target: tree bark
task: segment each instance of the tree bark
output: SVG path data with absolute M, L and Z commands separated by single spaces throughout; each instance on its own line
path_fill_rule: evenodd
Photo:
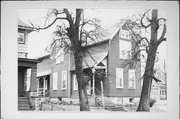
M 147 59 L 145 70 L 143 77 L 143 84 L 140 100 L 139 105 L 137 111 L 150 111 L 150 97 L 152 81 L 152 77 L 150 76 L 153 76 L 154 72 L 153 71 L 156 58 L 156 54 L 158 47 L 157 36 L 158 24 L 157 20 L 158 12 L 155 8 L 155 10 L 152 10 L 152 14 L 151 31 L 151 37 L 149 47 Z
M 151 50 L 149 50 L 149 54 L 148 54 L 146 66 L 144 76 L 143 75 L 144 80 L 143 81 L 143 85 L 141 94 L 140 101 L 137 111 L 150 111 L 150 107 L 149 109 L 150 103 L 150 95 L 151 91 L 152 77 L 150 77 L 153 73 L 154 66 L 155 62 L 157 47 L 158 46 L 151 46 Z
M 70 23 L 70 28 L 68 30 L 69 37 L 72 45 L 75 62 L 75 66 L 77 79 L 78 84 L 79 100 L 80 107 L 80 111 L 90 111 L 90 107 L 89 106 L 87 93 L 86 86 L 87 83 L 83 76 L 83 59 L 82 61 L 83 57 L 82 58 L 83 53 L 81 43 L 81 39 L 79 39 L 79 29 L 81 17 L 81 13 L 84 11 L 81 9 L 76 9 L 76 19 L 74 24 L 73 21 L 71 17 L 71 16 L 68 17 L 68 19 Z M 69 13 L 67 10 L 65 10 L 68 15 L 71 15 Z
M 76 74 L 77 78 L 78 84 L 79 97 L 80 111 L 90 111 L 90 109 L 88 99 L 86 87 L 86 83 L 87 83 L 83 76 L 83 72 L 82 61 L 82 52 L 76 52 L 74 53 L 75 59 Z

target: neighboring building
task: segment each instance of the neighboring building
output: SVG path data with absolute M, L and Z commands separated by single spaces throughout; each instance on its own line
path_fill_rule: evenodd
M 130 102 L 134 99 L 139 99 L 141 91 L 141 64 L 136 64 L 131 66 L 127 63 L 130 61 L 132 53 L 131 49 L 135 47 L 135 40 L 128 28 L 126 27 L 127 21 L 118 31 L 115 35 L 111 40 L 109 39 L 85 46 L 83 50 L 84 51 L 83 56 L 83 64 L 84 78 L 90 79 L 87 87 L 88 95 L 93 97 L 94 95 L 99 96 L 102 92 L 101 85 L 101 81 L 102 81 L 104 93 L 105 96 L 108 97 L 115 102 L 119 103 L 120 102 Z M 43 65 L 48 61 L 48 65 L 51 61 L 51 66 L 49 69 L 51 70 L 50 79 L 50 97 L 60 97 L 64 99 L 78 99 L 78 86 L 76 78 L 74 62 L 74 57 L 72 53 L 63 53 L 63 49 L 59 49 L 58 44 L 54 44 L 51 54 L 51 58 L 47 57 L 38 65 L 38 73 L 43 71 Z M 48 73 L 44 75 L 49 75 Z
M 43 97 L 48 97 L 50 93 L 49 94 L 50 88 L 50 84 L 51 64 L 50 54 L 48 53 L 47 53 L 42 56 L 37 58 L 38 61 L 40 61 L 37 65 L 37 81 L 38 79 L 37 90 L 38 94 Z
M 30 92 L 32 95 L 34 91 L 36 94 L 37 88 L 36 74 L 37 64 L 37 60 L 33 59 L 31 59 L 27 58 L 28 53 L 27 50 L 28 38 L 28 34 L 34 30 L 20 20 L 18 18 L 18 109 L 21 110 L 27 110 L 31 109 L 31 108 L 34 104 L 34 102 L 33 101 L 29 102 L 30 98 Z
M 167 100 L 167 89 L 166 84 L 162 83 L 163 82 L 159 83 L 153 81 L 153 83 L 151 89 L 151 99 L 155 99 L 156 101 Z

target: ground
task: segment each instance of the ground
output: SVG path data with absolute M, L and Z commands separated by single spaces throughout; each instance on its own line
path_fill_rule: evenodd
M 41 111 L 39 110 L 44 111 L 66 111 L 75 112 L 79 112 L 80 108 L 79 110 L 79 105 L 67 104 L 42 104 L 41 108 L 37 108 L 36 111 Z M 158 102 L 154 104 L 153 107 L 150 108 L 150 112 L 166 112 L 167 110 L 166 103 L 162 102 Z M 99 107 L 94 106 L 90 106 L 91 113 L 92 112 L 112 112 L 112 108 L 111 110 L 109 107 L 109 109 L 98 106 Z M 137 108 L 137 106 L 126 105 L 125 107 L 124 105 L 124 109 L 126 110 L 113 110 L 114 111 L 125 112 L 123 111 L 130 112 L 135 112 Z

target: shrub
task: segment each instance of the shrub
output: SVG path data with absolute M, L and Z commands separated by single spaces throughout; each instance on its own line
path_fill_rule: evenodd
M 156 101 L 155 99 L 150 99 L 150 107 L 152 107 Z

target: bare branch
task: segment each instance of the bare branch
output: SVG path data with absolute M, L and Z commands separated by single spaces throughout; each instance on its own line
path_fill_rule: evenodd
M 144 25 L 143 20 L 144 19 L 146 15 L 150 10 L 149 10 L 145 12 L 141 18 L 140 22 L 142 27 L 146 28 L 145 29 L 151 26 L 151 22 L 151 21 L 147 16 L 147 19 L 150 23 L 150 24 L 146 25 L 148 26 Z
M 166 41 L 166 37 L 165 39 L 164 37 L 166 33 L 166 31 L 167 27 L 166 29 L 166 24 L 164 24 L 164 28 L 162 34 L 157 43 L 158 43 L 158 46 L 161 42 Z
M 157 82 L 161 82 L 162 81 L 153 76 L 149 76 L 152 78 Z
M 66 19 L 67 19 L 71 27 L 73 24 L 73 20 L 72 16 L 69 12 L 68 9 L 63 9 L 63 11 L 64 11 L 66 15 Z
M 45 27 L 34 27 L 34 26 L 31 22 L 31 26 L 32 25 L 34 30 L 39 31 L 40 30 L 44 30 L 52 26 L 56 21 L 60 19 L 67 20 L 66 18 L 62 17 L 57 17 L 59 18 L 55 18 L 55 19 L 52 23 Z

